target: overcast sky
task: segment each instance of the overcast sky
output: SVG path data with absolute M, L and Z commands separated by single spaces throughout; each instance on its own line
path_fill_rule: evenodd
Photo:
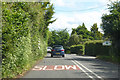
M 108 13 L 109 12 L 107 8 L 107 4 L 109 3 L 109 0 L 51 0 L 51 3 L 53 3 L 55 10 L 54 9 L 55 13 L 53 16 L 54 17 L 53 19 L 57 18 L 56 22 L 53 23 L 49 25 L 49 29 L 52 30 L 56 30 L 63 29 L 67 28 L 69 31 L 70 34 L 72 30 L 72 28 L 76 28 L 84 22 L 88 30 L 90 30 L 90 27 L 95 23 L 99 24 L 98 25 L 99 31 L 103 31 L 100 28 L 101 18 L 104 13 Z M 113 0 L 111 1 L 115 1 L 117 0 Z

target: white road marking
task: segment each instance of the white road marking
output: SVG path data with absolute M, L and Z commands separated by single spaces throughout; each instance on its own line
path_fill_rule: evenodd
M 66 69 L 70 70 L 69 69 L 71 68 L 75 70 L 77 69 L 76 66 L 77 65 L 69 66 L 65 65 Z
M 75 60 L 74 61 L 80 65 L 87 70 L 96 76 L 96 77 L 101 79 L 102 80 L 103 80 L 102 77 L 99 76 L 86 67 L 82 65 L 82 64 Z
M 42 65 L 40 66 L 35 66 L 32 70 L 36 71 L 40 71 L 45 70 L 43 71 L 50 70 L 80 70 L 80 68 L 76 65 L 48 65 L 44 66 Z
M 93 77 L 91 76 L 84 70 L 74 61 L 72 59 L 72 62 L 80 68 L 89 78 L 93 79 Z

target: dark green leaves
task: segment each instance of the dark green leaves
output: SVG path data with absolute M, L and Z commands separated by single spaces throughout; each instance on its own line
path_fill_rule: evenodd
M 106 37 L 111 37 L 109 38 L 113 41 L 113 45 L 115 50 L 116 55 L 120 55 L 119 53 L 120 51 L 119 52 L 120 44 L 120 36 L 119 38 L 120 34 L 120 1 L 115 1 L 117 2 L 112 2 L 109 6 L 109 8 L 108 8 L 110 12 L 109 14 L 104 14 L 102 17 L 102 28 L 104 32 Z
M 50 4 L 48 5 L 51 7 L 47 7 L 47 6 L 43 8 L 41 3 L 26 3 L 22 2 L 10 3 L 5 2 L 2 6 L 2 24 L 3 22 L 2 29 L 2 59 L 3 57 L 2 64 L 2 78 L 13 78 L 19 74 L 20 74 L 25 70 L 29 69 L 33 65 L 35 61 L 43 57 L 47 52 L 46 50 L 48 37 L 48 25 L 47 27 L 46 22 L 47 20 L 50 24 L 51 23 L 55 21 L 49 22 L 51 20 L 53 13 L 51 13 L 53 10 Z M 44 13 L 45 13 L 45 9 L 46 7 L 48 8 L 48 11 L 50 8 L 49 14 L 45 14 L 50 18 L 45 18 Z

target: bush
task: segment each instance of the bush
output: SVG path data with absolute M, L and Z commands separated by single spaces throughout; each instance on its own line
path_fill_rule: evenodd
M 46 55 L 47 51 L 46 52 L 47 42 L 46 37 L 42 37 L 45 35 L 43 35 L 44 33 L 47 34 L 47 26 L 45 26 L 44 13 L 44 9 L 42 9 L 42 4 L 40 3 L 23 3 L 25 2 L 11 3 L 3 2 L 2 9 L 2 45 L 2 78 L 13 78 L 17 75 L 21 74 L 24 71 L 31 67 L 34 63 L 35 62 L 41 58 L 45 55 Z
M 81 55 L 84 55 L 84 45 L 72 45 L 70 48 L 70 52 L 73 53 Z
M 70 47 L 66 47 L 65 49 L 65 53 L 68 54 L 70 54 Z
M 85 55 L 89 55 L 93 56 L 100 55 L 109 55 L 109 53 L 111 46 L 104 46 L 102 45 L 103 41 L 104 40 L 96 40 L 92 41 L 87 41 L 85 44 Z

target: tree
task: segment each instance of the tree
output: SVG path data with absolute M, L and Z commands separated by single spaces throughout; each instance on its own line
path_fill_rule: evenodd
M 44 17 L 46 22 L 46 26 L 49 26 L 49 24 L 54 22 L 55 20 L 56 22 L 56 19 L 51 21 L 51 19 L 54 17 L 52 17 L 55 12 L 54 11 L 53 3 L 51 6 L 48 2 L 48 6 L 47 4 Z M 46 5 L 46 4 L 45 3 L 45 5 Z
M 81 25 L 79 25 L 75 30 L 77 33 L 77 35 L 82 35 L 83 39 L 93 39 L 91 36 L 91 32 L 87 30 L 87 27 L 86 29 L 84 22 L 81 27 Z
M 68 45 L 71 46 L 71 45 L 75 45 L 79 44 L 80 39 L 78 35 L 77 34 L 73 34 L 72 36 L 71 34 Z
M 76 34 L 77 34 L 76 31 L 76 29 L 72 28 L 72 32 L 71 35 Z
M 68 29 L 61 29 L 63 30 L 55 31 L 57 30 L 52 31 L 52 36 L 49 38 L 48 43 L 49 46 L 58 45 L 64 45 L 62 46 L 66 47 L 69 40 L 69 34 L 67 30 Z
M 91 25 L 91 33 L 92 37 L 96 40 L 98 40 L 102 39 L 102 33 L 99 32 L 101 31 L 98 31 L 97 23 L 94 23 L 92 27 Z
M 107 5 L 110 7 L 108 8 L 110 12 L 109 14 L 104 14 L 102 17 L 102 25 L 101 25 L 106 37 L 110 37 L 110 38 L 112 41 L 114 48 L 116 52 L 116 55 L 120 55 L 120 49 L 119 51 L 120 47 L 120 1 L 115 1 L 117 2 L 111 2 L 111 4 Z
M 48 28 L 49 24 L 50 24 L 56 21 L 56 19 L 52 20 L 51 20 L 53 17 L 54 12 L 55 14 L 53 4 L 51 4 L 48 2 L 44 2 L 43 4 L 42 2 L 42 7 L 44 10 L 44 18 L 45 24 L 43 28 L 44 29 L 40 29 L 44 31 L 42 32 L 44 37 L 45 38 L 47 39 L 47 35 L 48 37 L 47 33 L 49 29 Z
M 95 22 L 91 28 L 91 32 L 96 33 L 98 32 L 97 22 L 96 24 Z

